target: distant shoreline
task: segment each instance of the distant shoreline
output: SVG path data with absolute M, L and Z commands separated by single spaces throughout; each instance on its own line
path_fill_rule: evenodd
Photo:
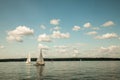
M 120 58 L 44 58 L 45 61 L 120 61 Z M 0 62 L 21 62 L 26 61 L 26 58 L 18 58 L 14 59 L 0 59 Z M 36 58 L 31 58 L 31 61 L 36 61 L 38 59 Z

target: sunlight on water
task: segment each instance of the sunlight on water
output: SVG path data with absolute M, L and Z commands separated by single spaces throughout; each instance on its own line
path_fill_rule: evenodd
M 119 77 L 120 71 L 120 65 L 119 61 L 79 61 L 63 62 L 59 62 L 55 61 L 57 62 L 46 62 L 46 65 L 44 66 L 37 66 L 39 67 L 33 66 L 34 62 L 33 63 L 29 65 L 24 63 L 25 62 L 1 62 L 0 65 L 0 80 L 120 80 L 120 75 Z

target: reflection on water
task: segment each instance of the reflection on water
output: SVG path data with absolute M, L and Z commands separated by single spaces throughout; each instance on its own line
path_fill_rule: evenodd
M 37 80 L 43 80 L 43 76 L 44 66 L 36 66 L 37 74 Z
M 26 67 L 26 71 L 27 75 L 26 74 L 26 79 L 30 79 L 32 77 L 30 76 L 31 74 L 30 68 L 31 68 L 30 64 L 28 65 L 27 63 Z

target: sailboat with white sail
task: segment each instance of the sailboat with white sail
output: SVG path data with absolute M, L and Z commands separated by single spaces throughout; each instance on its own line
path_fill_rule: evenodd
M 40 49 L 40 53 L 39 57 L 38 57 L 35 65 L 38 66 L 44 66 L 45 64 L 42 53 L 42 49 Z
M 31 59 L 30 52 L 27 57 L 26 64 L 30 64 L 31 63 Z

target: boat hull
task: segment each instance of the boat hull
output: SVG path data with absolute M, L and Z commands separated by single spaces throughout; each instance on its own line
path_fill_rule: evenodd
M 31 62 L 26 62 L 26 64 L 31 64 Z
M 36 66 L 45 66 L 45 63 L 40 64 L 38 63 L 34 64 Z

